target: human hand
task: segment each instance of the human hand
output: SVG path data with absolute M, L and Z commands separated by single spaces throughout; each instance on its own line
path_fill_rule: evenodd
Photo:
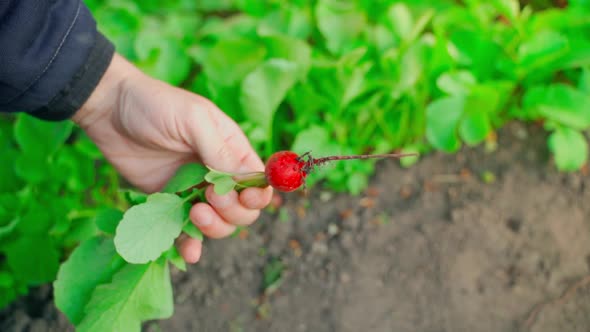
M 82 127 L 99 148 L 107 159 L 130 183 L 147 192 L 154 192 L 161 189 L 181 165 L 190 162 L 199 162 L 221 171 L 241 173 L 264 170 L 264 165 L 237 124 L 207 99 L 146 76 L 124 59 L 116 54 L 96 90 L 72 119 Z M 261 209 L 270 203 L 272 192 L 270 188 L 248 188 L 239 193 L 234 191 L 222 196 L 216 195 L 211 186 L 205 191 L 209 204 L 197 203 L 191 208 L 190 218 L 206 237 L 222 238 L 232 234 L 237 225 L 249 225 L 257 219 Z M 177 244 L 179 250 L 186 262 L 194 263 L 199 260 L 202 250 L 202 242 L 182 235 Z

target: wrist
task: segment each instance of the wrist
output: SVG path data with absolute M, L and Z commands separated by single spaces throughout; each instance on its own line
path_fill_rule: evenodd
M 125 81 L 135 76 L 141 72 L 121 56 L 117 54 L 115 54 L 103 76 L 95 89 L 87 100 L 71 119 L 82 128 L 86 129 L 92 124 L 102 119 L 109 118 L 113 111 L 118 107 Z

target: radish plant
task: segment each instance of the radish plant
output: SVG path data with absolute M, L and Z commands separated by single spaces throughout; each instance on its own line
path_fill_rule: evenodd
M 167 318 L 173 313 L 173 298 L 169 272 L 169 262 L 182 270 L 186 270 L 186 265 L 173 245 L 182 232 L 202 240 L 202 235 L 189 219 L 189 211 L 193 202 L 205 200 L 204 190 L 209 185 L 213 185 L 216 193 L 221 195 L 233 190 L 239 190 L 249 187 L 263 187 L 270 186 L 282 192 L 291 192 L 303 186 L 306 177 L 315 167 L 326 163 L 340 160 L 407 157 L 414 154 L 398 154 L 335 156 L 314 159 L 310 153 L 298 155 L 290 151 L 281 151 L 272 155 L 267 162 L 264 171 L 245 174 L 234 174 L 216 171 L 197 164 L 188 164 L 181 167 L 161 192 L 150 194 L 138 201 L 123 214 L 113 211 L 99 215 L 97 225 L 102 233 L 82 243 L 61 267 L 55 284 L 55 301 L 58 307 L 80 331 L 139 331 L 142 320 Z

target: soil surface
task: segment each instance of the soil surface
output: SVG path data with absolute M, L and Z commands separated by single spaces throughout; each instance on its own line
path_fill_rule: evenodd
M 512 123 L 499 133 L 498 150 L 488 154 L 484 148 L 467 149 L 455 155 L 431 154 L 410 169 L 401 169 L 395 161 L 382 161 L 368 191 L 357 197 L 325 192 L 316 187 L 306 197 L 294 194 L 285 195 L 281 212 L 265 212 L 260 221 L 237 237 L 207 242 L 202 262 L 189 268 L 189 273 L 174 272 L 176 312 L 171 319 L 145 324 L 145 331 L 342 331 L 346 332 L 371 331 L 451 332 L 494 331 L 590 331 L 590 205 L 590 181 L 585 171 L 572 174 L 559 173 L 552 166 L 542 130 Z M 51 305 L 51 288 L 43 287 L 0 313 L 0 331 L 72 331 L 65 318 Z

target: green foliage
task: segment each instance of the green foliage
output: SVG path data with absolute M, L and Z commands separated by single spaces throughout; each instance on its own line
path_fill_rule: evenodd
M 170 193 L 156 193 L 146 196 L 128 192 L 128 203 L 133 205 L 124 213 L 112 208 L 105 208 L 97 211 L 93 220 L 102 233 L 87 239 L 76 248 L 59 270 L 58 277 L 54 284 L 56 305 L 80 331 L 139 331 L 142 322 L 151 319 L 159 319 L 169 317 L 173 311 L 172 291 L 168 263 L 172 263 L 182 270 L 186 270 L 186 265 L 173 244 L 181 232 L 186 232 L 189 236 L 202 239 L 202 234 L 188 219 L 188 203 L 203 193 L 190 188 L 204 180 L 206 167 L 194 164 L 187 164 L 177 170 L 175 174 L 165 186 Z
M 281 102 L 285 97 L 288 91 L 295 84 L 297 76 L 297 66 L 295 63 L 281 59 L 271 59 L 266 61 L 245 77 L 241 85 L 240 103 L 248 121 L 260 129 L 262 133 L 267 139 L 267 153 L 272 153 L 274 150 L 271 144 L 272 140 L 272 123 L 276 112 Z
M 120 269 L 124 262 L 117 255 L 112 238 L 99 237 L 95 237 L 80 245 L 70 256 L 67 262 L 62 265 L 54 285 L 55 302 L 57 306 L 69 318 L 72 323 L 77 324 L 84 318 L 84 307 L 91 297 L 93 292 L 97 286 L 110 280 L 115 272 Z
M 573 171 L 577 170 L 584 165 L 588 157 L 588 144 L 586 139 L 583 134 L 576 130 L 568 127 L 564 127 L 558 129 L 549 136 L 549 147 L 554 154 L 557 165 L 560 169 L 568 171 Z
M 80 331 L 138 331 L 142 321 L 169 317 L 173 310 L 172 292 L 168 263 L 175 265 L 178 269 L 186 271 L 186 264 L 173 243 L 184 232 L 187 236 L 203 240 L 202 233 L 189 221 L 189 210 L 194 200 L 207 201 L 204 193 L 207 187 L 201 184 L 213 184 L 216 191 L 223 190 L 220 194 L 226 193 L 238 186 L 244 187 L 264 184 L 264 172 L 247 173 L 235 181 L 232 174 L 210 170 L 206 173 L 207 167 L 192 164 L 188 164 L 179 168 L 166 185 L 168 193 L 154 193 L 144 197 L 128 196 L 131 207 L 123 214 L 118 209 L 106 208 L 98 211 L 93 221 L 102 233 L 86 239 L 76 248 L 59 270 L 58 277 L 54 284 L 56 304 Z
M 204 180 L 205 175 L 208 171 L 206 167 L 200 164 L 190 163 L 182 166 L 176 171 L 175 175 L 166 185 L 162 190 L 162 192 L 167 193 L 172 193 L 181 192 L 187 190 L 192 186 Z
M 236 184 L 235 180 L 232 178 L 232 174 L 227 173 L 214 170 L 211 169 L 205 176 L 204 179 L 208 182 L 213 184 L 214 192 L 219 195 L 223 195 L 228 193 L 235 188 Z
M 107 180 L 115 172 L 102 161 L 98 150 L 83 133 L 75 130 L 71 122 L 52 123 L 38 120 L 26 115 L 17 117 L 0 117 L 0 146 L 3 152 L 0 162 L 3 179 L 0 183 L 0 307 L 9 303 L 18 296 L 27 293 L 29 287 L 51 282 L 55 279 L 61 261 L 78 243 L 100 233 L 94 222 L 96 210 L 87 206 L 114 206 L 119 203 L 115 194 L 118 185 Z
M 173 314 L 173 298 L 168 263 L 158 261 L 140 265 L 127 264 L 114 274 L 111 281 L 106 284 L 102 284 L 95 288 L 90 299 L 86 305 L 86 314 L 77 327 L 77 331 L 140 331 L 142 321 L 167 318 Z
M 128 210 L 117 227 L 116 234 L 114 240 L 118 253 L 127 261 L 134 264 L 141 264 L 156 260 L 166 250 L 170 247 L 181 232 L 187 213 L 184 200 L 176 195 L 163 193 L 156 193 L 149 196 L 146 202 L 135 206 Z

